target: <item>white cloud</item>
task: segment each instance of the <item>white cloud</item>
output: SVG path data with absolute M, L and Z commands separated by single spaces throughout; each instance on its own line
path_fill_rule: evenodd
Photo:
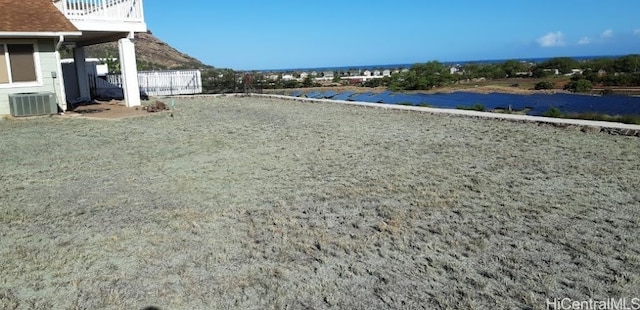
M 578 42 L 578 44 L 582 45 L 586 45 L 592 43 L 592 42 L 591 38 L 587 37 L 585 37 L 581 38 Z
M 564 46 L 565 44 L 564 39 L 564 35 L 559 31 L 555 32 L 551 32 L 537 39 L 538 44 L 542 47 L 553 47 Z
M 609 29 L 605 30 L 601 35 L 601 39 L 602 38 L 604 39 L 613 37 L 613 31 L 614 30 Z

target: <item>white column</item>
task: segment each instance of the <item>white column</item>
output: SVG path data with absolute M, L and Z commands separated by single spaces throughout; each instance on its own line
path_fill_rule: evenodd
M 58 83 L 56 89 L 58 96 L 58 104 L 63 111 L 67 111 L 67 104 L 65 87 L 63 74 L 61 62 L 60 54 L 58 50 L 56 50 L 55 53 L 57 65 L 56 69 L 57 71 L 57 76 L 56 78 Z M 54 79 L 54 83 L 56 82 Z
M 80 97 L 85 98 L 90 98 L 90 89 L 88 81 L 88 76 L 86 70 L 85 52 L 83 47 L 75 47 L 73 53 L 74 59 L 74 63 L 78 84 L 78 88 Z
M 140 106 L 141 104 L 136 59 L 134 43 L 128 38 L 118 40 L 120 66 L 122 74 L 124 96 L 127 107 Z

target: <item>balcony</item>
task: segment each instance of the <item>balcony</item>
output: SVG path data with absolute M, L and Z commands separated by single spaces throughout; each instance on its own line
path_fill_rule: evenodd
M 147 29 L 144 19 L 142 0 L 52 0 L 54 4 L 80 31 L 99 32 L 145 32 Z

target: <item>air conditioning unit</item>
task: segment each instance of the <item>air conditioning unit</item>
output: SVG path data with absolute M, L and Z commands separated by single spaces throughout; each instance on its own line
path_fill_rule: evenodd
M 41 115 L 56 114 L 58 111 L 56 97 L 54 93 L 44 92 L 38 93 L 25 93 L 9 94 L 10 114 L 17 117 L 22 116 L 30 116 Z

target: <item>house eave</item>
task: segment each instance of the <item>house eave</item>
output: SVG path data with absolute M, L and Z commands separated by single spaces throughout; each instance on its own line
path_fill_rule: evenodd
M 75 32 L 6 32 L 0 31 L 0 38 L 44 38 L 65 36 L 81 36 L 82 32 L 79 31 Z
M 81 31 L 104 32 L 147 32 L 147 26 L 145 22 L 141 21 L 113 21 L 91 20 L 71 20 L 75 27 Z

